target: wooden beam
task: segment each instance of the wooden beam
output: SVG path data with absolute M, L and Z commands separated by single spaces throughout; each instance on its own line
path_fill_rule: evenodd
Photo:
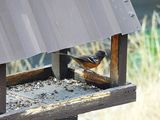
M 0 114 L 2 114 L 6 112 L 6 64 L 0 64 Z
M 22 84 L 35 81 L 36 80 L 45 80 L 49 78 L 51 76 L 53 76 L 51 65 L 50 66 L 46 66 L 42 68 L 37 68 L 29 71 L 17 73 L 12 75 L 8 75 L 6 79 L 7 81 L 7 86 L 17 85 L 18 84 Z
M 73 77 L 73 79 L 88 83 L 89 84 L 91 84 L 98 87 L 102 89 L 105 89 L 110 87 L 111 83 L 112 82 L 110 78 L 106 76 L 100 75 L 94 72 L 89 70 L 79 69 L 69 69 L 69 73 L 67 73 L 73 75 L 72 79 Z
M 72 75 L 67 73 L 69 72 L 68 65 L 70 61 L 70 58 L 65 56 L 63 56 L 59 54 L 56 53 L 63 53 L 67 54 L 68 51 L 70 51 L 70 49 L 64 49 L 59 51 L 58 51 L 54 53 L 52 53 L 52 69 L 55 77 L 60 80 L 67 78 L 70 78 L 71 76 Z M 69 117 L 64 119 L 65 120 L 77 120 L 78 116 L 76 114 L 76 117 L 67 116 Z
M 66 53 L 70 50 L 68 49 L 63 49 L 65 50 L 56 51 L 58 52 L 56 53 L 57 52 L 53 53 L 52 54 L 52 69 L 56 78 L 60 80 L 67 78 L 68 78 L 68 63 L 70 62 L 70 58 L 65 56 L 63 56 L 59 54 L 57 54 L 57 53 L 61 52 L 59 53 L 63 53 L 68 54 Z
M 119 85 L 123 85 L 126 84 L 126 76 L 127 62 L 127 49 L 128 35 L 119 35 L 119 57 L 118 55 L 119 59 L 119 79 L 118 83 Z
M 67 118 L 71 116 L 76 116 L 76 115 L 91 111 L 113 106 L 120 105 L 126 103 L 135 101 L 136 97 L 136 88 L 134 85 L 128 84 L 130 85 L 126 85 L 113 88 L 105 90 L 91 94 L 83 96 L 77 98 L 73 98 L 69 100 L 64 101 L 52 104 L 40 106 L 40 107 L 28 109 L 29 110 L 24 110 L 11 112 L 1 115 L 0 116 L 0 120 L 22 120 L 20 119 L 27 120 L 33 120 L 56 119 L 60 119 Z
M 110 72 L 110 76 L 112 80 L 113 80 L 115 84 L 122 85 L 124 85 L 126 82 L 126 73 L 127 57 L 127 35 L 123 35 L 120 34 L 112 36 L 111 43 L 111 57 Z
M 118 77 L 119 79 L 118 70 L 118 59 L 119 61 L 118 56 L 118 49 L 119 39 L 119 35 L 114 35 L 113 37 L 112 35 L 111 42 L 111 57 L 110 70 L 110 74 L 111 80 L 112 78 L 114 82 L 118 83 Z
M 6 78 L 7 86 L 11 86 L 19 84 L 24 84 L 30 82 L 41 80 L 45 80 L 49 78 L 51 76 L 55 77 L 54 76 L 52 72 L 52 65 L 48 65 L 50 66 L 46 66 L 42 68 L 37 68 L 29 71 L 17 73 L 12 75 L 8 75 Z M 68 76 L 71 76 L 69 77 L 83 82 L 87 82 L 88 83 L 96 86 L 100 88 L 104 88 L 104 89 L 108 88 L 108 85 L 109 87 L 111 82 L 112 82 L 110 78 L 105 76 L 103 76 L 91 71 L 85 71 L 82 69 L 73 69 L 69 68 L 68 71 Z

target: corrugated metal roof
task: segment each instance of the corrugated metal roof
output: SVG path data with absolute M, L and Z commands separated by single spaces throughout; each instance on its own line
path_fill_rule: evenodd
M 97 40 L 102 40 L 115 34 L 120 33 L 125 34 L 134 32 L 140 29 L 140 25 L 134 10 L 131 4 L 130 0 L 0 0 L 0 63 L 8 62 L 12 60 L 29 57 L 43 52 L 51 52 L 70 47 L 80 44 Z

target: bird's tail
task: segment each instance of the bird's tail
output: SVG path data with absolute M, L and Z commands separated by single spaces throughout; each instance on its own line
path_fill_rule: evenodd
M 75 56 L 63 53 L 59 53 L 57 52 L 54 54 L 56 54 L 69 57 L 73 59 L 77 58 Z

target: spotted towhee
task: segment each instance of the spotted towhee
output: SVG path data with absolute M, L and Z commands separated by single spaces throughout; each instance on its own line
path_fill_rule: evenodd
M 107 57 L 108 55 L 107 51 L 106 53 L 103 51 L 99 51 L 94 54 L 96 55 L 88 56 L 83 56 L 77 57 L 70 55 L 62 53 L 58 53 L 61 55 L 69 56 L 70 57 L 77 62 L 80 66 L 81 67 L 86 70 L 94 68 L 98 66 L 106 55 Z

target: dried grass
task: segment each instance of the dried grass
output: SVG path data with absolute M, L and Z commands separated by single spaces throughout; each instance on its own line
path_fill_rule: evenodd
M 133 103 L 128 104 L 114 107 L 88 113 L 79 116 L 79 120 L 132 120 L 159 120 L 160 118 L 160 99 L 159 95 L 160 91 L 160 42 L 160 34 L 158 26 L 158 21 L 160 17 L 157 12 L 154 12 L 152 18 L 152 23 L 151 27 L 148 31 L 147 28 L 147 21 L 148 21 L 147 17 L 144 18 L 142 26 L 142 30 L 138 33 L 129 36 L 130 41 L 129 45 L 128 56 L 128 62 L 127 67 L 128 65 L 127 79 L 131 82 L 136 84 L 137 86 L 137 101 Z

